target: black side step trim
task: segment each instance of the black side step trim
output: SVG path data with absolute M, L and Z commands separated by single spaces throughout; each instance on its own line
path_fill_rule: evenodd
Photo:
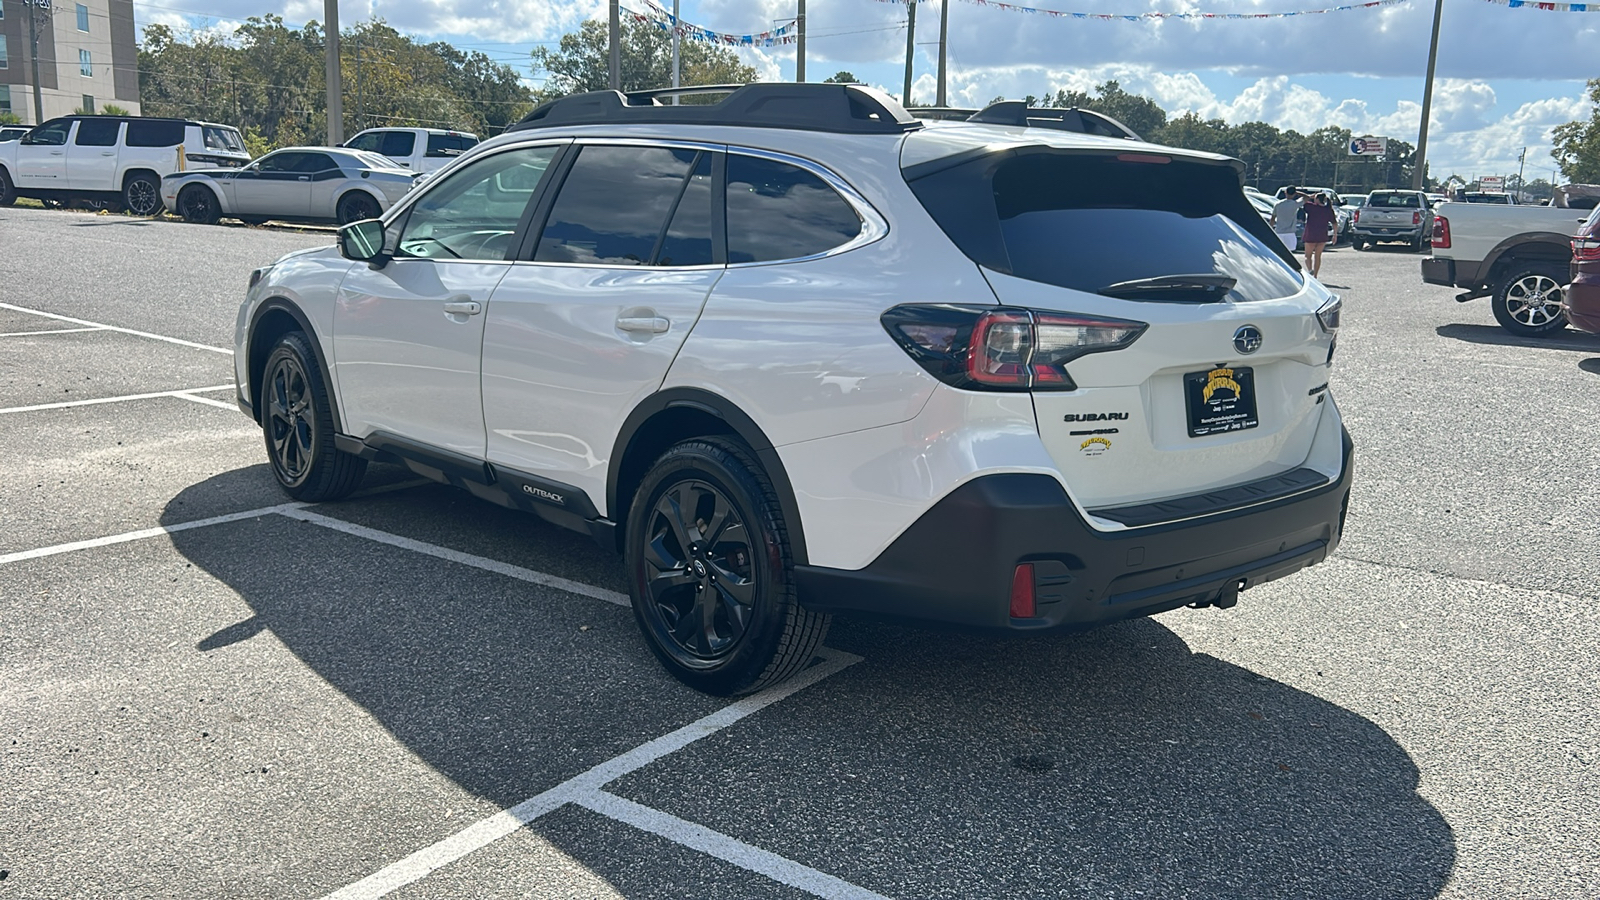
M 1090 510 L 1092 515 L 1134 527 L 1144 526 L 1225 512 L 1277 499 L 1316 488 L 1329 483 L 1327 476 L 1308 468 L 1300 468 L 1243 485 L 1163 501 L 1119 507 Z

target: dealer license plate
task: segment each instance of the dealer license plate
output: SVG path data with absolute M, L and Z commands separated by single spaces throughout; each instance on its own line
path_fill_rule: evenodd
M 1184 382 L 1187 404 L 1188 432 L 1191 437 L 1196 437 L 1254 428 L 1259 425 L 1253 371 L 1250 367 L 1219 367 L 1211 370 L 1184 374 Z

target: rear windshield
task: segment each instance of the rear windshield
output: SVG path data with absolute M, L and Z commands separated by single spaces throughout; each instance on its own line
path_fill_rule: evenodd
M 452 157 L 458 156 L 470 149 L 478 143 L 477 138 L 467 135 L 453 134 L 429 134 L 426 156 L 431 158 Z
M 1234 285 L 1224 295 L 1202 291 L 1189 299 L 1257 301 L 1294 295 L 1303 286 L 1299 276 L 1265 240 L 1274 240 L 1257 211 L 1245 200 L 1231 168 L 1178 161 L 1162 164 L 1120 160 L 1113 156 L 1060 153 L 1035 153 L 1003 159 L 983 158 L 917 179 L 910 184 L 923 204 L 962 251 L 979 264 L 1022 278 L 1087 292 L 1146 299 L 1181 299 L 1172 291 L 1154 291 L 1143 297 L 1106 289 L 1145 279 L 1200 276 L 1213 282 L 1233 279 Z
M 1419 195 L 1415 194 L 1387 193 L 1374 192 L 1369 197 L 1367 206 L 1377 208 L 1398 208 L 1415 209 L 1421 207 L 1421 199 Z

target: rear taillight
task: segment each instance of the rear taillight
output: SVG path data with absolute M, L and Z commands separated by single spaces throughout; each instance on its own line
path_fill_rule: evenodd
M 1451 234 L 1448 219 L 1442 216 L 1436 216 L 1432 233 L 1432 247 L 1446 249 L 1451 248 Z
M 969 389 L 1013 391 L 1040 390 L 1076 390 L 1076 386 L 1064 366 L 1085 354 L 1121 349 L 1133 343 L 1149 326 L 1145 323 L 1114 318 L 1014 308 L 919 304 L 898 306 L 887 311 L 879 318 L 889 335 L 928 372 L 951 386 Z
M 1361 209 L 1356 209 L 1352 215 L 1352 223 L 1358 223 L 1360 218 L 1361 213 Z
M 1587 261 L 1600 260 L 1600 237 L 1594 236 L 1578 236 L 1571 240 L 1574 261 Z
M 1334 295 L 1316 311 L 1319 323 L 1325 332 L 1332 334 L 1336 334 L 1341 324 L 1342 306 L 1342 298 L 1338 295 Z
M 1420 225 L 1422 222 L 1422 214 L 1419 210 L 1413 213 L 1413 225 Z

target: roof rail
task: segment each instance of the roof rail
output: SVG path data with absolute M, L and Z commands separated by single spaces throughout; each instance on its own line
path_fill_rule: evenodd
M 994 103 L 970 117 L 968 121 L 990 124 L 1031 127 L 1042 127 L 1082 133 L 1124 138 L 1137 141 L 1143 140 L 1139 135 L 1117 120 L 1105 114 L 1082 108 L 1030 108 L 1023 101 L 1009 100 Z
M 970 108 L 938 107 L 912 107 L 907 110 L 914 116 L 921 119 L 942 120 L 968 120 L 978 111 Z
M 756 83 L 746 84 L 638 91 L 625 94 L 617 91 L 597 91 L 566 96 L 540 105 L 507 131 L 595 124 L 683 124 L 778 128 L 857 134 L 899 134 L 924 127 L 892 98 L 876 89 L 858 84 L 790 83 Z M 658 102 L 660 97 L 701 93 L 727 93 L 726 97 L 714 104 L 669 106 Z

